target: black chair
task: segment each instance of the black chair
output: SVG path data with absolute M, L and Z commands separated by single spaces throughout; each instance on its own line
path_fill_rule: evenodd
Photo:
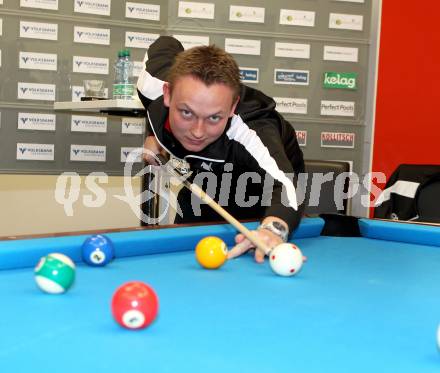
M 437 173 L 424 183 L 420 185 L 415 196 L 416 211 L 418 218 L 415 220 L 422 222 L 440 223 L 440 173 Z
M 440 165 L 414 164 L 400 164 L 390 176 L 386 184 L 378 203 L 375 207 L 374 212 L 374 217 L 379 218 L 408 221 L 440 222 L 440 204 L 439 200 L 440 194 Z
M 350 163 L 343 161 L 311 160 L 305 160 L 305 173 L 306 179 L 300 175 L 298 182 L 298 188 L 301 193 L 305 193 L 305 215 L 333 214 L 335 213 L 342 214 L 347 214 L 349 202 L 346 197 L 349 187 L 349 181 Z

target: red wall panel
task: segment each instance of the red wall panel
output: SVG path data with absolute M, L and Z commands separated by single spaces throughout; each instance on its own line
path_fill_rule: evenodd
M 400 163 L 422 164 L 440 164 L 440 1 L 404 2 L 397 0 L 383 0 L 382 11 L 378 79 L 373 157 L 373 171 L 383 171 L 388 177 Z

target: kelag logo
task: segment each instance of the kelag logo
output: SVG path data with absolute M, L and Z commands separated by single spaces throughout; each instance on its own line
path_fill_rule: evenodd
M 329 72 L 325 72 L 324 74 L 323 87 L 329 89 L 348 89 L 353 90 L 357 89 L 357 79 L 358 73 L 347 73 Z

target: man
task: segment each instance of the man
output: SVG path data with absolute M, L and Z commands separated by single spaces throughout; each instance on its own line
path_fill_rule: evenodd
M 191 178 L 201 186 L 233 216 L 238 219 L 258 218 L 262 221 L 256 233 L 270 248 L 283 242 L 299 223 L 303 208 L 297 205 L 295 189 L 295 177 L 304 170 L 303 156 L 298 144 L 294 128 L 275 111 L 275 102 L 261 92 L 240 84 L 239 68 L 231 55 L 216 46 L 198 47 L 185 51 L 179 41 L 169 36 L 162 36 L 149 47 L 145 71 L 140 75 L 137 85 L 139 96 L 147 110 L 147 132 L 144 147 L 155 154 L 166 153 L 189 164 L 192 172 Z M 179 192 L 178 203 L 182 211 L 182 217 L 177 217 L 176 222 L 217 221 L 223 219 L 206 205 L 196 206 L 192 193 L 185 188 Z M 236 245 L 229 253 L 230 258 L 238 256 L 255 246 L 240 234 L 236 236 Z M 257 249 L 254 256 L 257 262 L 264 261 L 264 254 Z M 153 159 L 147 156 L 146 161 L 152 163 Z

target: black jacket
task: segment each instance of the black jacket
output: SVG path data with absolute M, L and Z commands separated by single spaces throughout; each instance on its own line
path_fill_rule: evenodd
M 374 215 L 375 218 L 382 218 L 395 220 L 431 222 L 440 222 L 440 210 L 438 198 L 440 190 L 440 165 L 423 165 L 401 164 L 395 170 L 388 180 L 384 189 L 375 204 Z M 433 188 L 436 183 L 435 198 L 427 195 L 429 189 Z M 427 196 L 430 198 L 426 201 Z
M 204 185 L 204 189 L 237 219 L 254 218 L 263 218 L 267 216 L 277 216 L 287 222 L 291 232 L 299 223 L 302 212 L 302 206 L 293 209 L 296 202 L 292 196 L 295 192 L 296 175 L 304 171 L 303 155 L 297 141 L 294 129 L 276 110 L 274 100 L 255 89 L 242 85 L 240 95 L 240 101 L 233 116 L 229 121 L 222 136 L 199 153 L 190 153 L 181 146 L 169 131 L 163 127 L 168 115 L 168 109 L 164 106 L 160 82 L 166 79 L 166 73 L 173 62 L 175 56 L 184 49 L 177 40 L 168 36 L 162 36 L 149 47 L 145 71 L 139 76 L 138 87 L 139 96 L 147 110 L 147 135 L 154 135 L 162 146 L 174 157 L 188 162 L 193 172 L 192 179 L 201 185 L 209 179 L 207 172 L 211 172 L 216 176 L 215 189 L 210 185 Z M 184 222 L 202 220 L 222 220 L 219 216 L 207 207 L 202 209 L 200 218 L 194 217 L 194 212 L 188 208 L 189 192 L 183 190 L 179 195 L 179 202 L 183 204 L 183 219 L 177 220 Z M 258 202 L 252 206 L 248 199 L 258 197 Z M 223 195 L 230 179 L 230 186 L 228 196 Z M 246 178 L 245 172 L 254 172 L 251 178 Z M 282 193 L 283 185 L 291 194 Z M 243 198 L 246 183 L 246 198 Z

